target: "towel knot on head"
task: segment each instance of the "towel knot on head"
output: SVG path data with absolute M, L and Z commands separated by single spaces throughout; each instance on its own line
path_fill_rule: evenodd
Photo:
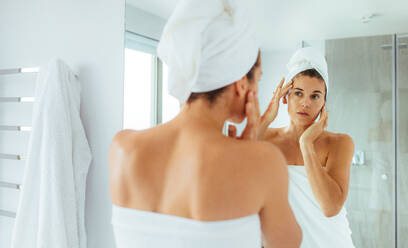
M 294 69 L 304 68 L 308 67 L 312 68 L 315 66 L 313 66 L 311 61 L 304 59 L 301 60 L 292 62 L 293 63 L 286 65 L 289 67 L 287 68 Z
M 178 99 L 181 103 L 185 103 L 192 92 L 198 93 L 212 91 L 224 87 L 241 79 L 247 74 L 255 63 L 258 55 L 259 47 L 255 37 L 255 30 L 251 22 L 252 17 L 249 13 L 249 0 L 180 0 L 175 10 L 165 26 L 158 48 L 158 55 L 167 65 L 169 69 L 168 82 L 168 89 L 170 94 Z
M 329 88 L 328 66 L 325 57 L 320 52 L 320 51 L 316 49 L 311 47 L 306 48 L 302 48 L 296 51 L 292 57 L 287 65 L 288 73 L 285 79 L 285 83 L 289 83 L 291 81 L 300 73 L 307 70 L 314 69 L 320 74 L 324 81 L 326 85 L 327 93 Z

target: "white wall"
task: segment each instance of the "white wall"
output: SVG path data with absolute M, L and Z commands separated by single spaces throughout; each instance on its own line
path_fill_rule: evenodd
M 93 156 L 93 161 L 89 170 L 86 194 L 86 223 L 88 235 L 88 247 L 109 248 L 113 247 L 113 235 L 110 222 L 111 214 L 111 203 L 109 192 L 108 148 L 113 135 L 122 128 L 123 104 L 123 79 L 124 15 L 125 4 L 123 0 L 90 0 L 86 1 L 76 0 L 27 0 L 23 1 L 1 0 L 0 5 L 0 68 L 31 66 L 37 66 L 45 63 L 54 57 L 59 57 L 66 61 L 79 75 L 82 84 L 81 107 L 81 115 Z M 0 96 L 29 96 L 33 94 L 34 75 L 0 76 Z M 20 106 L 3 103 L 0 108 L 0 125 L 11 124 L 30 124 L 31 105 Z M 25 152 L 28 135 L 0 132 L 1 152 Z M 15 182 L 21 182 L 24 165 L 16 162 L 0 161 L 0 180 L 7 180 Z M 0 247 L 9 247 L 11 231 L 13 223 L 11 219 L 0 216 Z M 0 190 L 0 209 L 14 210 L 17 205 L 18 193 L 8 190 Z

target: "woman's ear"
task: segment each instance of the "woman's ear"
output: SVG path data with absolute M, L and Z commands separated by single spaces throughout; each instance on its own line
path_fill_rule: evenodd
M 240 97 L 246 97 L 248 88 L 248 80 L 246 75 L 241 79 L 239 80 L 234 83 L 235 94 Z

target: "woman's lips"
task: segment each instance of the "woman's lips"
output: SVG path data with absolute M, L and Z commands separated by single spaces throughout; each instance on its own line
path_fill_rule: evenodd
M 308 116 L 310 115 L 304 112 L 297 112 L 297 114 L 304 116 Z

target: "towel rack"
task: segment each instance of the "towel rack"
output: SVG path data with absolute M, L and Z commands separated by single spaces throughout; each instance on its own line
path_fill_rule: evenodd
M 24 68 L 20 68 L 0 69 L 0 75 L 16 74 L 25 73 L 38 73 L 40 69 L 39 67 L 26 67 Z M 0 102 L 34 102 L 36 98 L 32 97 L 0 97 Z M 10 126 L 0 125 L 0 131 L 31 131 L 31 127 L 25 126 Z M 0 159 L 19 160 L 23 160 L 23 157 L 20 155 L 8 154 L 0 153 Z M 22 185 L 6 182 L 0 182 L 0 187 L 5 188 L 10 188 L 18 190 L 22 189 Z M 0 216 L 3 216 L 12 218 L 16 218 L 16 213 L 0 209 Z
M 15 184 L 6 182 L 0 182 L 0 187 L 6 188 L 10 188 L 19 190 L 23 187 L 19 184 Z M 0 216 L 2 216 L 14 218 L 16 217 L 16 213 L 8 211 L 2 210 L 0 210 Z
M 0 159 L 18 160 L 23 160 L 23 159 L 22 155 L 18 155 L 8 154 L 0 153 Z
M 0 75 L 14 74 L 25 73 L 34 73 L 39 72 L 39 67 L 28 67 L 24 68 L 16 68 L 4 69 L 0 69 Z
M 13 183 L 5 182 L 0 181 L 0 187 L 5 188 L 9 188 L 19 190 L 21 189 L 21 186 L 22 185 Z
M 16 213 L 8 211 L 2 210 L 0 210 L 0 216 L 4 216 L 14 218 L 16 217 Z
M 35 98 L 33 97 L 0 97 L 0 102 L 34 102 L 35 100 Z
M 40 67 L 24 67 L 20 68 L 16 68 L 4 69 L 0 69 L 0 75 L 18 74 L 23 73 L 38 73 L 40 71 Z M 78 76 L 75 72 L 74 75 L 77 79 L 78 77 Z
M 22 132 L 27 131 L 31 131 L 32 129 L 32 127 L 28 126 L 12 126 L 0 125 L 0 131 L 18 131 Z

